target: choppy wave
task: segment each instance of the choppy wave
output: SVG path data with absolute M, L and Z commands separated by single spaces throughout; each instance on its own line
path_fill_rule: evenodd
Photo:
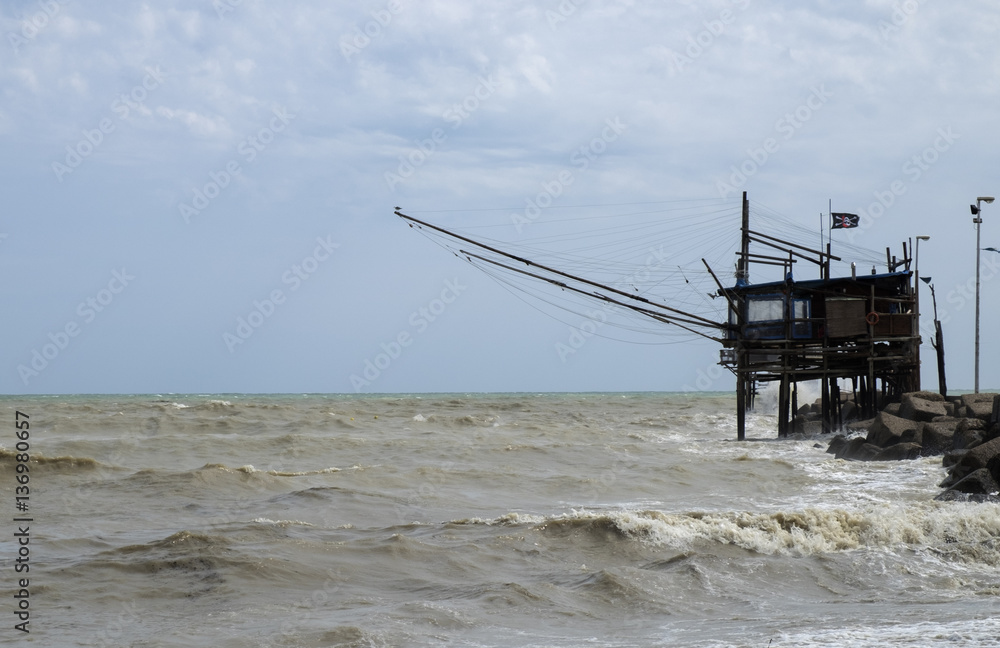
M 944 471 L 932 460 L 880 465 L 837 461 L 823 451 L 824 438 L 776 440 L 773 417 L 751 415 L 749 431 L 759 442 L 737 443 L 731 396 L 529 395 L 328 397 L 167 394 L 161 396 L 40 398 L 27 402 L 32 416 L 32 506 L 53 585 L 40 589 L 65 616 L 64 645 L 77 641 L 77 627 L 134 603 L 144 618 L 119 645 L 246 645 L 248 630 L 255 645 L 351 646 L 388 645 L 630 646 L 789 645 L 985 645 L 1000 588 L 1000 505 L 932 502 Z M 0 470 L 8 474 L 14 453 L 0 450 Z
M 112 468 L 91 457 L 60 456 L 52 457 L 35 452 L 30 452 L 29 466 L 37 466 L 64 472 L 85 471 L 83 472 Z M 19 453 L 0 448 L 0 464 L 14 464 Z
M 810 509 L 776 513 L 710 512 L 666 513 L 654 510 L 598 512 L 581 511 L 546 517 L 514 513 L 491 519 L 475 518 L 452 521 L 455 525 L 474 524 L 527 527 L 546 535 L 569 539 L 580 533 L 601 538 L 616 538 L 684 551 L 702 547 L 704 543 L 730 545 L 764 555 L 821 555 L 865 548 L 892 551 L 928 550 L 954 560 L 1000 567 L 1000 506 L 989 504 L 927 504 L 853 511 L 834 509 Z

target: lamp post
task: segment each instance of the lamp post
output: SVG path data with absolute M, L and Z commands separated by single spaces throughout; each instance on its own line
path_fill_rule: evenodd
M 919 265 L 919 247 L 920 241 L 926 241 L 930 240 L 930 236 L 926 235 L 916 236 L 915 259 L 915 268 L 916 280 L 914 281 L 915 291 L 915 300 L 916 324 L 917 322 L 916 331 L 919 338 L 921 330 L 919 287 L 920 280 Z M 920 350 L 922 340 L 918 340 L 916 348 L 917 371 L 918 383 L 921 369 Z
M 981 210 L 981 203 L 984 202 L 988 204 L 994 202 L 994 197 L 977 197 L 976 205 L 970 206 L 974 217 L 973 221 L 976 226 L 977 234 L 977 238 L 976 247 L 977 251 L 976 258 L 976 303 L 975 326 L 975 379 L 974 392 L 979 394 L 980 356 L 980 228 L 982 221 L 980 214 Z

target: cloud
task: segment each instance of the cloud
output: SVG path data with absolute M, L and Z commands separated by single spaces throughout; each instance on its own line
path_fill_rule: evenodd
M 90 349 L 81 337 L 77 352 L 88 357 L 140 350 L 154 367 L 135 369 L 155 385 L 156 362 L 176 367 L 187 351 L 147 349 L 149 336 L 163 335 L 199 350 L 267 288 L 268 275 L 250 269 L 289 263 L 279 252 L 328 232 L 341 240 L 352 270 L 332 270 L 325 280 L 338 299 L 305 294 L 281 314 L 290 329 L 326 330 L 358 336 L 354 348 L 332 348 L 323 340 L 256 336 L 240 354 L 240 363 L 253 363 L 257 344 L 318 376 L 327 364 L 353 365 L 379 343 L 378 323 L 409 312 L 454 269 L 453 259 L 421 246 L 391 218 L 391 207 L 491 210 L 442 214 L 452 223 L 510 227 L 508 206 L 521 208 L 563 171 L 574 175 L 557 200 L 564 206 L 717 196 L 716 181 L 742 163 L 823 83 L 832 95 L 747 182 L 751 198 L 802 221 L 811 233 L 829 198 L 846 211 L 865 208 L 944 127 L 963 136 L 912 184 L 859 242 L 883 251 L 918 228 L 934 237 L 921 250 L 921 270 L 938 263 L 939 294 L 968 277 L 959 262 L 943 267 L 944 250 L 966 244 L 963 228 L 943 227 L 972 196 L 989 193 L 998 145 L 992 118 L 1000 83 L 1000 52 L 991 45 L 1000 17 L 984 0 L 949 5 L 921 0 L 917 11 L 897 16 L 894 0 L 792 6 L 776 0 L 689 2 L 431 2 L 371 0 L 362 3 L 226 4 L 232 11 L 172 0 L 154 5 L 65 3 L 15 49 L 8 40 L 0 54 L 0 127 L 11 214 L 23 215 L 23 233 L 3 223 L 5 264 L 52 268 L 15 285 L 12 272 L 0 281 L 30 317 L 13 322 L 0 367 L 17 365 L 17 351 L 38 346 L 37 332 L 55 328 L 110 268 L 125 265 L 147 276 L 167 276 L 154 295 L 135 285 L 136 322 L 149 320 L 156 301 L 181 322 L 211 321 L 203 340 L 193 324 L 180 333 L 163 317 L 132 338 L 93 334 L 103 347 Z M 235 159 L 241 172 L 189 227 L 177 215 L 177 206 Z M 503 323 L 506 295 L 471 287 L 451 317 Z M 248 164 L 238 148 L 266 128 L 276 106 L 296 114 L 288 129 Z M 556 339 L 508 335 L 496 326 L 488 352 L 513 359 L 527 347 L 550 348 Z M 584 167 L 572 161 L 616 117 L 629 128 Z M 94 373 L 67 354 L 45 379 L 82 386 Z M 0 7 L 0 29 L 19 35 L 35 4 Z M 72 156 L 66 148 L 88 152 L 73 171 L 56 180 L 51 166 Z M 253 382 L 221 358 L 209 373 L 231 378 L 235 387 Z M 423 161 L 394 188 L 384 179 L 411 156 Z M 523 360 L 539 375 L 564 376 L 563 368 L 534 357 Z M 137 92 L 148 70 L 160 68 L 164 79 L 155 89 Z M 88 139 L 105 118 L 114 126 L 95 147 Z M 127 117 L 112 107 L 135 91 Z M 364 45 L 348 58 L 341 47 L 356 38 Z M 602 364 L 594 375 L 616 375 L 623 368 Z M 440 130 L 431 156 L 419 149 Z M 454 343 L 476 348 L 476 331 Z M 660 385 L 654 371 L 629 369 Z M 473 365 L 456 368 L 453 376 L 474 373 Z M 288 369 L 266 388 L 280 389 Z M 103 384 L 129 389 L 111 375 Z M 505 326 L 532 328 L 526 320 Z

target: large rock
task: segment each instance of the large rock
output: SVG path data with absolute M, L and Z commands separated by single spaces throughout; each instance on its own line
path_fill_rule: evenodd
M 898 417 L 902 403 L 894 402 L 890 403 L 883 408 L 882 407 L 882 411 Z
M 948 421 L 936 421 L 922 424 L 921 444 L 923 448 L 922 456 L 930 456 L 941 455 L 953 448 L 953 438 L 958 425 L 958 420 L 953 419 Z
M 843 434 L 837 434 L 830 442 L 826 451 L 827 453 L 836 455 L 848 442 L 848 440 Z
M 963 403 L 967 410 L 969 417 L 973 417 L 984 421 L 988 421 L 992 418 L 994 398 L 998 395 L 990 393 L 981 393 L 979 394 L 966 394 L 962 395 Z
M 929 422 L 935 417 L 947 415 L 947 411 L 944 405 L 943 399 L 940 401 L 933 401 L 918 397 L 914 393 L 903 394 L 901 405 L 899 412 L 900 417 L 916 421 Z
M 823 433 L 823 422 L 819 420 L 808 420 L 796 419 L 796 425 L 794 429 L 798 433 L 802 433 L 809 436 L 816 436 Z
M 950 475 L 942 483 L 942 487 L 950 487 L 965 477 L 976 471 L 1000 464 L 1000 438 L 997 438 L 970 449 L 950 470 Z
M 884 448 L 903 441 L 903 435 L 909 431 L 911 435 L 915 435 L 921 428 L 921 423 L 898 417 L 884 411 L 879 413 L 869 430 L 867 441 L 879 447 Z M 906 440 L 913 440 L 912 436 Z
M 910 392 L 903 394 L 903 398 L 910 396 L 924 400 L 933 402 L 942 403 L 946 402 L 946 399 L 939 392 L 923 391 L 918 391 L 914 392 Z
M 953 439 L 952 449 L 958 450 L 971 448 L 981 444 L 984 440 L 985 424 L 980 420 L 976 419 L 964 418 L 959 421 Z
M 873 459 L 883 449 L 871 443 L 868 443 L 864 437 L 858 437 L 851 439 L 838 450 L 835 455 L 836 459 L 841 459 L 857 461 L 868 461 Z
M 849 423 L 844 426 L 845 429 L 851 432 L 865 431 L 867 432 L 875 422 L 875 418 L 860 421 L 856 421 Z
M 945 453 L 942 462 L 943 467 L 947 469 L 955 465 L 968 453 L 968 449 L 962 449 L 960 450 L 955 450 Z
M 1000 485 L 988 469 L 982 468 L 974 471 L 957 481 L 948 487 L 947 491 L 978 495 L 991 495 L 1000 492 Z
M 913 460 L 920 457 L 923 449 L 919 443 L 907 442 L 901 442 L 883 449 L 870 460 L 875 461 Z

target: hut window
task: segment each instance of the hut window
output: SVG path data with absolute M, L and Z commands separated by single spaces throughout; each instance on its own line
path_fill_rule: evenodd
M 784 300 L 783 296 L 769 296 L 757 297 L 748 297 L 747 305 L 749 322 L 761 322 L 784 321 Z
M 792 299 L 793 309 L 793 320 L 808 320 L 810 317 L 810 301 L 807 299 Z M 812 338 L 812 327 L 811 322 L 805 321 L 796 321 L 793 325 L 793 338 Z

